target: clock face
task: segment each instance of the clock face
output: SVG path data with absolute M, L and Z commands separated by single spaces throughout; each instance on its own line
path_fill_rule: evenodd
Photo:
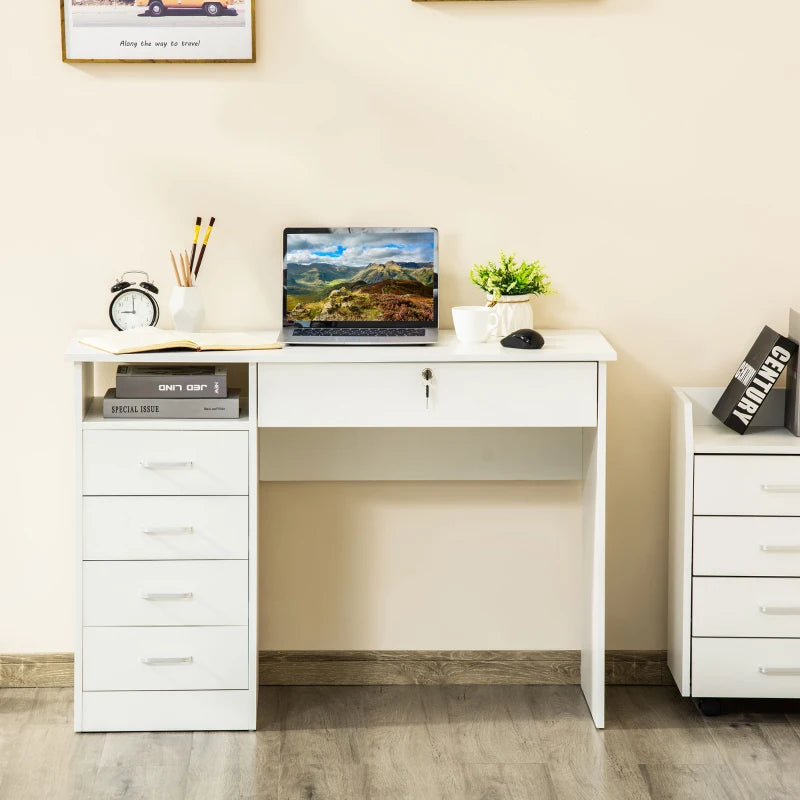
M 158 322 L 158 307 L 153 297 L 139 289 L 125 289 L 112 299 L 110 307 L 110 318 L 115 327 L 120 330 L 125 330 L 154 325 Z

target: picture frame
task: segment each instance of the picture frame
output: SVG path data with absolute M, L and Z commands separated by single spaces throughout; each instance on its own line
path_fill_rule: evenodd
M 60 0 L 62 61 L 69 63 L 252 63 L 256 61 L 255 23 L 256 0 Z

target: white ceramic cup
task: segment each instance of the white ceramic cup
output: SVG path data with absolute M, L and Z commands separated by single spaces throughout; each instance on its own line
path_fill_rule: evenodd
M 452 315 L 457 339 L 463 343 L 476 343 L 485 342 L 497 327 L 498 321 L 498 315 L 485 306 L 461 306 L 452 308 Z

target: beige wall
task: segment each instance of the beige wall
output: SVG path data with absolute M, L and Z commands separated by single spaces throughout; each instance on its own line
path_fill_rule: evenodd
M 73 327 L 105 325 L 109 284 L 122 268 L 145 267 L 168 286 L 167 249 L 183 245 L 195 214 L 216 214 L 219 222 L 205 276 L 211 326 L 274 326 L 279 318 L 280 231 L 285 224 L 434 224 L 440 227 L 443 307 L 479 300 L 466 278 L 467 267 L 504 247 L 547 262 L 560 293 L 535 304 L 540 326 L 598 326 L 618 349 L 620 361 L 610 369 L 608 644 L 614 648 L 657 648 L 665 645 L 666 432 L 668 386 L 721 383 L 764 322 L 784 329 L 789 302 L 799 302 L 796 230 L 800 210 L 799 5 L 793 0 L 556 0 L 425 4 L 401 0 L 259 0 L 257 65 L 62 65 L 56 2 L 30 2 L 4 19 L 0 32 L 3 101 L 0 134 L 3 381 L 0 410 L 4 446 L 0 514 L 0 652 L 71 650 L 73 568 L 71 382 L 60 354 Z M 262 647 L 577 647 L 575 485 L 371 485 L 262 487 Z M 327 507 L 335 514 L 331 533 L 318 532 Z

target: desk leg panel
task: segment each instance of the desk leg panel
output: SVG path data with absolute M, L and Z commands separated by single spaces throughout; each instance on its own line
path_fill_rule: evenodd
M 582 619 L 581 686 L 597 729 L 604 727 L 605 687 L 605 527 L 606 459 L 606 363 L 598 363 L 597 428 L 583 428 L 583 459 L 584 481 L 583 492 Z

